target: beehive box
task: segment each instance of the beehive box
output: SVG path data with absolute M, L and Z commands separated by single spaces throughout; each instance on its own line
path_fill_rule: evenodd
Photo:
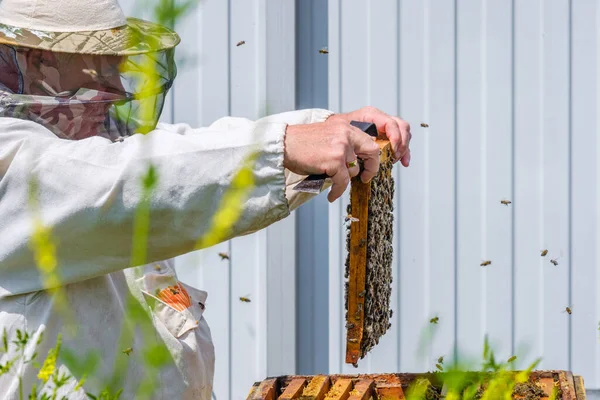
M 426 395 L 426 399 L 444 399 L 444 387 L 440 387 L 442 373 L 415 374 L 409 373 L 399 374 L 328 375 L 304 376 L 284 376 L 273 378 L 269 378 L 254 384 L 249 393 L 247 400 L 289 400 L 294 399 L 305 400 L 386 400 L 406 399 L 405 393 L 411 383 L 418 379 L 426 379 L 430 385 Z M 585 400 L 586 396 L 582 378 L 567 371 L 533 371 L 530 376 L 528 383 L 519 385 L 513 392 L 513 398 L 521 400 L 540 400 L 549 399 L 555 386 L 558 390 L 557 400 Z

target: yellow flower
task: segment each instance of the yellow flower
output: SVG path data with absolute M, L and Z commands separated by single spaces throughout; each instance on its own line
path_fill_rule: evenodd
M 61 336 L 59 335 L 57 339 L 57 343 L 55 347 L 49 351 L 48 355 L 43 365 L 38 374 L 38 379 L 42 380 L 43 382 L 47 382 L 50 377 L 53 376 L 56 370 L 56 365 L 58 354 L 60 350 L 61 344 Z

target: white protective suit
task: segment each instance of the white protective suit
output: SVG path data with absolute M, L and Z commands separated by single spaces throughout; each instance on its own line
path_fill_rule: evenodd
M 35 172 L 39 180 L 39 202 L 43 219 L 57 241 L 58 269 L 72 313 L 80 329 L 77 339 L 63 333 L 63 347 L 79 350 L 82 356 L 89 350 L 102 350 L 100 373 L 109 374 L 115 357 L 129 357 L 117 349 L 124 313 L 124 300 L 129 292 L 141 300 L 155 303 L 152 317 L 157 339 L 165 342 L 175 362 L 158 376 L 157 399 L 210 399 L 214 368 L 214 352 L 208 325 L 202 316 L 207 293 L 178 283 L 171 258 L 192 250 L 198 238 L 208 229 L 223 193 L 249 149 L 257 140 L 262 150 L 255 167 L 256 186 L 243 206 L 241 217 L 230 236 L 234 237 L 259 230 L 289 215 L 291 211 L 313 196 L 292 191 L 291 186 L 303 178 L 283 169 L 284 134 L 287 125 L 323 122 L 333 113 L 327 110 L 312 109 L 277 114 L 254 121 L 230 117 L 222 118 L 207 128 L 194 129 L 184 124 L 159 124 L 157 129 L 146 135 L 134 135 L 119 143 L 97 136 L 77 141 L 60 139 L 41 125 L 20 119 L 0 118 L 0 334 L 5 328 L 10 338 L 20 329 L 37 335 L 44 330 L 43 340 L 38 347 L 38 360 L 42 363 L 65 324 L 55 306 L 56 298 L 45 290 L 30 245 L 34 221 L 27 206 L 29 173 Z M 150 232 L 147 257 L 151 264 L 127 269 L 131 256 L 134 213 L 142 198 L 140 179 L 150 163 L 155 166 L 159 179 L 151 201 Z M 15 366 L 12 373 L 0 376 L 0 400 L 18 399 L 18 381 L 14 372 L 20 372 L 26 398 L 39 370 L 30 364 Z M 143 363 L 129 362 L 126 383 L 121 399 L 134 399 L 137 379 L 142 375 Z M 185 294 L 178 302 L 160 300 L 160 291 L 178 287 Z M 81 391 L 68 399 L 88 399 Z M 11 356 L 0 352 L 0 365 Z M 134 269 L 143 270 L 142 279 L 134 276 Z M 97 393 L 101 388 L 84 388 Z M 137 336 L 132 346 L 135 355 Z

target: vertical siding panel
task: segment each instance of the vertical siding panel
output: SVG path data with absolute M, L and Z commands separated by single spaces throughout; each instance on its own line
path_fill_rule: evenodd
M 597 86 L 598 82 L 598 39 L 597 35 L 598 23 L 598 1 L 572 1 L 571 40 L 571 140 L 571 204 L 571 300 L 574 306 L 571 318 L 570 345 L 571 349 L 570 368 L 583 375 L 587 387 L 599 387 L 598 353 L 600 346 L 598 323 L 598 296 L 600 277 L 596 268 L 597 263 L 598 207 L 598 182 L 598 112 Z M 565 198 L 564 187 L 555 185 L 553 195 Z M 566 254 L 562 259 L 566 264 L 558 267 L 568 268 Z M 566 314 L 561 314 L 559 319 L 566 319 Z
M 428 160 L 430 164 L 427 179 L 428 184 L 426 202 L 428 221 L 428 246 L 425 251 L 428 261 L 426 282 L 428 286 L 427 304 L 430 314 L 437 313 L 443 321 L 439 326 L 439 331 L 433 340 L 431 346 L 430 359 L 449 353 L 454 347 L 455 339 L 455 263 L 456 239 L 455 234 L 456 220 L 455 216 L 456 188 L 456 60 L 456 5 L 454 1 L 447 0 L 442 2 L 431 2 L 428 10 L 430 22 L 429 28 L 431 69 L 429 70 L 430 124 L 432 128 L 427 134 L 435 135 L 435 139 L 428 142 Z
M 484 240 L 483 244 L 493 264 L 484 271 L 484 331 L 494 345 L 499 357 L 506 359 L 511 356 L 512 348 L 512 250 L 513 208 L 501 205 L 500 200 L 504 199 L 513 200 L 512 185 L 512 67 L 512 3 L 504 0 L 486 0 L 485 11 L 483 84 L 482 93 L 484 103 L 483 130 L 485 173 L 482 178 L 485 183 L 485 200 L 483 207 L 485 224 L 483 228 Z
M 177 30 L 183 40 L 177 49 L 176 56 L 179 71 L 174 88 L 174 123 L 187 123 L 194 127 L 208 126 L 217 119 L 229 115 L 229 58 L 228 54 L 229 42 L 229 8 L 228 3 L 214 0 L 200 1 L 197 8 L 178 23 Z M 232 381 L 230 382 L 232 329 L 232 302 L 236 299 L 235 295 L 246 295 L 231 292 L 231 263 L 238 255 L 232 253 L 231 242 L 224 242 L 207 249 L 191 253 L 177 258 L 176 263 L 178 273 L 181 280 L 193 286 L 208 291 L 208 297 L 204 316 L 210 326 L 216 355 L 213 391 L 218 398 L 231 398 Z M 227 253 L 231 260 L 223 260 L 218 253 Z
M 485 287 L 482 283 L 489 270 L 506 267 L 498 264 L 485 244 L 487 226 L 484 212 L 487 201 L 487 193 L 485 141 L 484 114 L 485 106 L 483 78 L 484 32 L 486 18 L 485 13 L 485 1 L 475 0 L 459 0 L 457 14 L 457 66 L 457 130 L 457 199 L 457 298 L 457 343 L 460 354 L 480 354 L 485 320 L 484 310 L 486 302 Z M 482 260 L 491 260 L 492 264 L 485 267 L 480 266 Z
M 348 202 L 348 196 L 346 193 L 341 199 L 329 205 L 328 216 L 329 230 L 329 308 L 330 312 L 329 325 L 329 373 L 340 373 L 345 359 L 345 347 L 343 346 L 344 324 L 343 271 L 344 259 L 343 251 L 345 243 L 341 221 L 341 217 L 343 213 L 343 204 Z M 329 92 L 329 108 L 336 112 L 342 111 L 342 91 L 341 78 L 345 72 L 342 68 L 342 57 L 345 52 L 342 45 L 341 31 L 342 27 L 341 8 L 341 0 L 330 0 L 328 4 L 329 26 L 328 40 L 329 54 L 329 68 L 328 72 Z
M 327 373 L 329 364 L 329 341 L 323 339 L 329 336 L 329 275 L 325 272 L 329 270 L 328 215 L 329 204 L 324 193 L 312 201 L 301 206 L 296 213 L 296 232 L 297 260 L 296 277 L 297 287 L 296 340 L 297 374 Z M 328 89 L 327 80 L 329 56 L 317 51 L 327 45 L 328 25 L 327 3 L 319 0 L 296 1 L 296 96 L 298 108 L 328 108 Z
M 295 373 L 296 364 L 296 330 L 295 326 L 297 309 L 296 302 L 295 266 L 296 254 L 296 216 L 294 211 L 291 215 L 267 228 L 267 249 L 266 270 L 267 276 L 266 287 L 260 289 L 268 293 L 266 318 L 267 375 L 272 376 Z M 270 114 L 293 110 L 296 96 L 295 91 L 295 6 L 293 2 L 272 2 L 264 1 L 264 11 L 260 13 L 264 18 L 259 24 L 267 27 L 261 40 L 265 45 L 264 66 L 266 92 L 265 107 L 259 106 L 259 112 Z
M 399 303 L 398 316 L 398 324 L 400 331 L 398 346 L 401 356 L 399 361 L 400 371 L 423 371 L 427 364 L 417 356 L 422 330 L 429 327 L 429 319 L 433 317 L 425 304 L 427 282 L 425 281 L 427 230 L 425 224 L 426 220 L 425 197 L 426 177 L 428 165 L 426 160 L 427 148 L 432 128 L 425 129 L 418 126 L 423 121 L 431 124 L 429 107 L 428 78 L 425 71 L 429 67 L 427 29 L 429 29 L 426 11 L 426 1 L 400 1 L 399 6 L 399 83 L 398 92 L 400 117 L 412 123 L 411 164 L 407 169 L 397 167 L 398 180 L 396 198 L 399 205 L 397 219 L 398 223 L 397 254 L 399 276 L 396 295 Z M 440 319 L 443 323 L 446 317 L 440 315 Z
M 398 115 L 398 97 L 395 89 L 398 85 L 398 77 L 397 73 L 398 67 L 398 41 L 396 24 L 398 12 L 398 2 L 394 0 L 387 0 L 381 1 L 377 0 L 368 2 L 369 11 L 368 16 L 371 33 L 368 45 L 371 55 L 368 59 L 369 76 L 366 78 L 370 80 L 368 97 L 369 103 L 363 104 L 374 106 L 387 113 L 394 115 Z M 370 372 L 384 372 L 398 370 L 397 357 L 390 357 L 390 354 L 398 355 L 398 334 L 400 327 L 392 320 L 392 327 L 381 339 L 378 346 L 373 349 L 369 355 L 370 363 Z M 392 293 L 398 293 L 397 257 L 393 257 L 393 272 Z M 397 297 L 393 295 L 390 306 L 394 313 L 398 311 Z M 398 162 L 394 169 L 404 168 Z M 395 209 L 395 216 L 399 215 Z M 393 90 L 387 90 L 390 86 Z M 396 175 L 396 171 L 392 172 Z
M 542 86 L 543 100 L 542 119 L 540 123 L 541 135 L 540 152 L 543 175 L 538 185 L 542 194 L 541 201 L 541 234 L 538 251 L 545 247 L 550 250 L 547 257 L 538 259 L 543 276 L 540 282 L 542 284 L 540 309 L 543 319 L 540 326 L 542 363 L 539 367 L 547 369 L 566 369 L 569 365 L 569 322 L 567 313 L 561 313 L 570 302 L 568 285 L 570 264 L 569 231 L 569 100 L 569 68 L 570 60 L 569 37 L 569 2 L 565 0 L 550 2 L 546 2 L 542 11 Z M 562 254 L 557 266 L 551 265 L 549 257 L 558 258 Z
M 341 54 L 341 64 L 345 67 L 341 77 L 341 94 L 343 100 L 340 111 L 347 112 L 361 107 L 368 102 L 370 83 L 368 78 L 369 64 L 369 58 L 372 54 L 369 48 L 369 38 L 371 34 L 368 15 L 369 10 L 367 0 L 359 3 L 342 3 L 340 10 L 341 14 L 341 23 L 340 27 L 341 43 L 343 50 Z M 343 274 L 340 288 L 341 300 L 341 325 L 339 340 L 341 344 L 341 373 L 365 373 L 369 371 L 370 361 L 367 357 L 360 361 L 357 368 L 345 363 L 345 324 L 344 319 L 345 315 L 343 299 L 344 292 L 343 287 Z M 341 245 L 338 249 L 340 264 L 331 266 L 343 271 L 346 254 L 345 242 L 346 234 L 345 228 L 341 227 L 343 219 L 349 199 L 348 190 L 345 195 L 337 201 L 338 205 L 337 214 L 337 223 L 341 228 L 340 233 Z
M 248 389 L 254 382 L 264 379 L 267 373 L 265 362 L 267 350 L 263 345 L 261 334 L 266 336 L 265 327 L 261 325 L 261 314 L 266 313 L 264 298 L 268 293 L 261 282 L 266 265 L 260 263 L 267 263 L 263 253 L 266 242 L 266 230 L 252 235 L 232 239 L 232 253 L 239 256 L 232 259 L 232 323 L 231 368 L 230 377 L 232 385 L 231 398 L 242 398 L 247 395 Z M 261 86 L 265 83 L 258 80 L 259 73 L 258 69 L 260 52 L 258 11 L 259 1 L 231 0 L 229 14 L 230 41 L 229 45 L 230 67 L 231 116 L 254 119 L 258 117 L 259 106 L 257 102 L 261 97 Z M 238 298 L 249 294 L 253 303 L 241 303 Z M 247 43 L 238 47 L 237 43 L 242 40 Z
M 515 346 L 523 344 L 530 345 L 535 357 L 542 353 L 541 326 L 543 311 L 541 307 L 543 272 L 539 260 L 541 201 L 540 182 L 542 175 L 540 153 L 542 135 L 540 127 L 542 112 L 542 96 L 541 77 L 543 76 L 541 46 L 541 19 L 543 14 L 542 1 L 533 1 L 525 2 L 515 1 L 515 68 L 515 146 L 515 189 L 513 205 L 515 224 L 515 269 L 514 286 L 515 298 Z

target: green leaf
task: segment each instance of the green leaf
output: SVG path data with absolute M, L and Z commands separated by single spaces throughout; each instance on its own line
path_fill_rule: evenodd
M 158 181 L 158 176 L 157 171 L 154 165 L 150 165 L 150 166 L 146 174 L 143 179 L 143 188 L 148 191 L 153 189 L 156 185 Z
M 2 337 L 3 345 L 3 349 L 6 354 L 8 351 L 8 340 L 6 328 L 5 328 L 3 332 L 3 339 Z

